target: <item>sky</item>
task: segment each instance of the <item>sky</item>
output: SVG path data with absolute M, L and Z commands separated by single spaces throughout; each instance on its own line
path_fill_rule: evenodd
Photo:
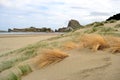
M 0 30 L 6 30 L 9 28 L 26 28 L 31 26 L 40 28 L 43 27 L 48 27 L 54 29 L 56 29 L 62 27 L 66 27 L 68 23 L 69 20 L 73 19 L 78 20 L 80 24 L 84 25 L 89 23 L 97 21 L 101 21 L 105 20 L 111 16 L 115 14 L 120 12 L 120 0 L 0 0 Z

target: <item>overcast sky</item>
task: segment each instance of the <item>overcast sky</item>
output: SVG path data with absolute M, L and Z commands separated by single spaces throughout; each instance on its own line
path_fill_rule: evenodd
M 106 19 L 110 16 L 112 15 L 120 12 L 120 0 L 0 0 L 0 30 L 6 30 L 9 28 L 15 28 L 13 27 L 19 28 L 23 28 L 32 26 L 39 27 L 50 27 L 53 29 L 65 26 L 67 26 L 68 21 L 71 19 L 75 19 L 79 21 L 81 25 L 82 24 L 86 24 L 95 21 L 101 21 Z

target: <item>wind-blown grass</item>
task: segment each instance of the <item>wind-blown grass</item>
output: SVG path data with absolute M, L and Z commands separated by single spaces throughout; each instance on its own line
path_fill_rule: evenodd
M 111 36 L 106 36 L 105 38 L 108 43 L 110 46 L 110 51 L 113 53 L 120 53 L 120 38 L 119 37 Z
M 116 44 L 112 46 L 111 45 L 110 51 L 113 53 L 120 53 L 120 43 Z
M 109 49 L 111 51 L 109 52 L 116 53 L 120 53 L 120 38 L 118 37 L 113 36 L 109 36 L 107 35 L 103 37 L 103 36 L 96 34 L 86 34 L 82 35 L 82 37 L 80 39 L 80 47 L 83 48 L 88 48 L 93 50 L 94 51 L 106 49 Z
M 69 50 L 77 48 L 79 46 L 77 44 L 71 41 L 67 41 L 69 42 L 65 42 L 63 45 L 63 47 L 65 50 Z
M 65 53 L 57 49 L 49 50 L 50 49 L 43 51 L 43 52 L 42 56 L 38 57 L 40 59 L 37 59 L 36 64 L 39 64 L 37 65 L 41 68 L 46 66 L 52 63 L 61 61 L 62 60 L 67 57 L 68 57 L 68 54 Z
M 95 34 L 86 34 L 82 36 L 80 41 L 82 42 L 80 42 L 82 47 L 85 48 L 89 48 L 93 50 L 94 51 L 101 50 L 105 48 L 109 47 L 109 46 L 106 41 L 102 36 Z

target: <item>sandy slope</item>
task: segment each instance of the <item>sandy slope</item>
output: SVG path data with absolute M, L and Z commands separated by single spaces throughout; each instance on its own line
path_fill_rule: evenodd
M 31 73 L 26 76 L 24 76 L 22 80 L 120 80 L 120 66 L 119 68 L 120 64 L 119 63 L 120 59 L 120 55 L 116 55 L 110 54 L 106 52 L 101 51 L 97 52 L 90 52 L 92 51 L 85 49 L 87 50 L 77 50 L 69 51 L 70 57 L 67 58 L 59 63 L 50 65 L 50 66 L 40 70 L 35 71 Z
M 34 35 L 0 35 L 0 53 L 2 53 L 17 49 L 28 45 L 31 44 L 33 44 L 41 40 L 43 40 L 47 39 L 51 37 L 57 36 L 59 34 L 43 34 L 39 35 L 38 34 Z

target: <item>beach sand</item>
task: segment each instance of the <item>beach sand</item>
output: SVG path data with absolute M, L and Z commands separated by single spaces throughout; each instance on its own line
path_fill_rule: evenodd
M 69 57 L 60 62 L 56 64 L 49 65 L 49 66 L 39 70 L 35 71 L 31 73 L 26 76 L 23 76 L 22 80 L 120 80 L 120 63 L 119 65 L 120 56 L 119 54 L 117 55 L 110 54 L 106 52 L 101 51 L 95 52 L 90 52 L 92 51 L 85 49 L 87 50 L 81 50 L 83 51 L 78 50 L 74 50 L 67 52 L 71 55 Z
M 29 34 L 19 34 L 21 35 L 17 34 L 4 35 L 0 35 L 0 53 L 3 53 L 18 49 L 26 46 L 30 44 L 33 44 L 39 41 L 44 40 L 49 38 L 54 37 L 60 34 L 56 34 L 52 33 L 54 34 L 31 34 L 33 35 Z

